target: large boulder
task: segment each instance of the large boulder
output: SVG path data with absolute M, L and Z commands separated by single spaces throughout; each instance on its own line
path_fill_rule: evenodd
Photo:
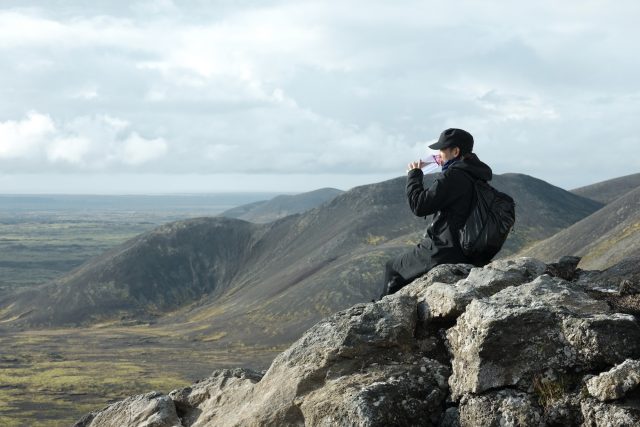
M 450 370 L 436 361 L 425 359 L 396 365 L 378 365 L 369 367 L 363 371 L 329 380 L 323 387 L 313 391 L 302 401 L 300 408 L 304 416 L 305 425 L 314 426 L 377 426 L 404 425 L 438 426 L 447 396 L 447 380 Z
M 595 399 L 586 399 L 581 403 L 582 413 L 584 421 L 583 425 L 590 427 L 636 427 L 640 425 L 640 402 L 636 401 L 627 403 L 602 403 Z
M 439 362 L 422 357 L 415 350 L 414 333 L 417 319 L 416 298 L 406 295 L 394 295 L 376 303 L 360 304 L 332 316 L 318 323 L 287 350 L 278 356 L 264 376 L 247 370 L 219 371 L 209 378 L 191 387 L 174 391 L 170 395 L 175 401 L 184 426 L 196 427 L 211 425 L 239 426 L 348 425 L 370 426 L 403 425 L 437 425 L 445 408 L 450 370 Z
M 138 427 L 184 427 L 181 421 L 178 417 L 174 403 L 169 397 L 158 392 L 152 392 L 145 394 L 131 397 L 119 402 L 113 404 L 100 411 L 86 415 L 73 426 L 76 427 L 121 427 L 125 426 Z
M 198 427 L 209 426 L 222 413 L 235 411 L 250 394 L 254 386 L 263 376 L 259 373 L 246 369 L 221 370 L 214 371 L 210 377 L 199 381 L 188 387 L 172 391 L 168 396 L 174 401 L 177 413 L 181 419 L 183 426 Z
M 563 334 L 577 355 L 578 364 L 588 369 L 599 369 L 618 364 L 626 359 L 640 356 L 640 326 L 632 315 L 617 313 L 606 314 L 602 313 L 597 313 L 592 315 L 586 315 L 579 317 L 567 316 L 563 318 L 562 325 Z
M 418 296 L 418 303 L 423 303 L 428 307 L 429 317 L 453 320 L 461 314 L 472 300 L 490 296 L 510 286 L 516 286 L 529 282 L 544 272 L 547 265 L 533 258 L 519 258 L 511 260 L 503 260 L 495 261 L 483 268 L 472 268 L 467 277 L 454 283 L 434 282 L 431 286 L 423 287 L 422 291 Z
M 424 290 L 435 283 L 453 284 L 467 277 L 474 266 L 470 264 L 444 264 L 433 267 L 430 271 L 426 273 L 398 291 L 397 295 L 408 295 L 410 296 L 419 297 Z
M 568 370 L 585 369 L 599 363 L 619 363 L 627 358 L 636 356 L 640 350 L 640 328 L 631 316 L 612 313 L 605 302 L 594 300 L 577 285 L 564 280 L 544 275 L 531 282 L 517 287 L 509 287 L 488 298 L 473 300 L 458 320 L 456 326 L 450 329 L 447 334 L 452 353 L 452 375 L 449 380 L 453 399 L 458 399 L 466 393 L 480 393 L 490 389 L 504 387 L 516 387 L 523 391 L 531 390 L 534 377 L 543 371 L 564 372 Z
M 543 410 L 529 394 L 512 390 L 502 390 L 479 396 L 473 395 L 465 396 L 460 403 L 459 414 L 461 427 L 512 427 L 523 426 L 532 427 L 545 425 Z
M 629 359 L 610 370 L 599 375 L 589 379 L 586 383 L 589 394 L 601 401 L 608 401 L 622 398 L 630 391 L 636 388 L 640 383 L 640 361 Z

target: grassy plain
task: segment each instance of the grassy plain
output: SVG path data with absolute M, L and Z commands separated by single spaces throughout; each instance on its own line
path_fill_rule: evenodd
M 65 329 L 13 332 L 0 332 L 0 426 L 70 426 L 84 414 L 101 409 L 111 403 L 133 395 L 155 391 L 167 393 L 174 389 L 181 388 L 209 375 L 215 368 L 250 367 L 254 369 L 265 369 L 281 348 L 255 348 L 240 344 L 221 347 L 214 340 L 186 338 L 175 332 L 144 325 L 127 327 L 110 326 L 79 329 Z
M 31 286 L 41 284 L 54 279 L 78 266 L 91 257 L 98 255 L 106 250 L 156 226 L 159 222 L 152 218 L 138 218 L 130 217 L 119 220 L 112 218 L 102 218 L 98 215 L 75 217 L 69 214 L 58 214 L 40 218 L 27 217 L 18 222 L 0 221 L 0 287 Z
M 104 325 L 88 328 L 16 331 L 5 329 L 0 324 L 0 426 L 70 426 L 83 415 L 129 396 L 155 390 L 167 393 L 209 375 L 214 369 L 232 367 L 266 368 L 274 356 L 283 349 L 252 347 L 240 343 L 222 345 L 217 341 L 224 336 L 198 337 L 175 328 L 171 330 L 147 325 L 124 326 Z M 198 216 L 213 216 L 234 205 L 267 198 L 272 195 L 248 195 L 202 196 L 133 197 L 57 196 L 50 197 L 16 196 L 0 196 L 0 294 L 54 280 L 91 258 L 139 234 L 166 222 Z

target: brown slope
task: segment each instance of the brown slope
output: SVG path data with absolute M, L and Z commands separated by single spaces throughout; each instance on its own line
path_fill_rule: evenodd
M 0 304 L 0 321 L 21 315 L 17 325 L 54 325 L 92 322 L 129 316 L 141 319 L 162 315 L 158 322 L 175 326 L 176 332 L 188 336 L 191 332 L 212 337 L 226 335 L 225 340 L 262 343 L 287 342 L 323 315 L 379 295 L 384 262 L 391 256 L 409 248 L 418 241 L 429 220 L 414 217 L 408 208 L 404 192 L 405 181 L 403 177 L 379 183 L 357 187 L 306 213 L 287 217 L 269 224 L 260 225 L 224 218 L 211 218 L 173 223 L 141 236 L 86 264 L 80 269 L 62 280 Z M 532 238 L 547 237 L 597 209 L 600 205 L 526 175 L 508 174 L 495 177 L 495 186 L 513 195 L 517 203 L 517 232 L 510 237 L 507 245 L 513 250 L 520 248 Z
M 540 242 L 528 249 L 521 252 L 521 255 L 533 256 L 548 261 L 556 259 L 563 255 L 574 255 L 583 257 L 580 266 L 587 269 L 603 269 L 611 266 L 629 256 L 637 255 L 640 251 L 640 187 L 611 202 L 605 207 L 546 240 Z
M 578 188 L 571 190 L 574 194 L 607 204 L 613 201 L 640 186 L 640 173 L 638 173 L 609 180 Z

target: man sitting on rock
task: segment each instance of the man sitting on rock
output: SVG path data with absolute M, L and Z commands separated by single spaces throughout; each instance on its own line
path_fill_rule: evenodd
M 385 287 L 383 295 L 393 294 L 410 282 L 424 274 L 437 265 L 448 263 L 470 263 L 461 250 L 457 232 L 464 224 L 471 210 L 474 188 L 473 179 L 488 181 L 492 179 L 492 171 L 490 167 L 478 159 L 477 155 L 472 153 L 474 141 L 472 135 L 461 129 L 450 128 L 442 132 L 437 142 L 428 147 L 440 151 L 443 172 L 437 175 L 434 182 L 425 190 L 423 183 L 423 167 L 427 164 L 421 161 L 408 164 L 407 195 L 410 208 L 416 216 L 424 217 L 435 214 L 422 240 L 411 250 L 400 255 L 386 263 L 385 274 Z

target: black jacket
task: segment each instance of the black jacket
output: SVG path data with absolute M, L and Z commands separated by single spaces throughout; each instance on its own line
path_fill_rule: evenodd
M 461 251 L 457 236 L 457 232 L 464 224 L 470 212 L 473 195 L 473 183 L 472 178 L 490 181 L 492 177 L 492 171 L 490 167 L 478 159 L 475 154 L 470 154 L 468 157 L 454 163 L 444 172 L 437 175 L 434 182 L 426 190 L 423 185 L 423 171 L 417 168 L 409 172 L 407 183 L 407 195 L 410 208 L 415 215 L 423 217 L 434 214 L 432 221 L 425 234 L 425 238 L 419 244 L 420 249 L 426 251 L 433 262 L 433 266 L 445 263 L 458 263 L 469 262 Z

